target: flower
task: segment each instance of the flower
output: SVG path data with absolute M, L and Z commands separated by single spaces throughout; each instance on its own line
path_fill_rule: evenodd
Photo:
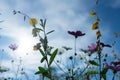
M 13 50 L 13 51 L 17 49 L 19 47 L 15 44 L 11 44 L 10 46 L 9 44 L 9 48 Z
M 102 36 L 100 31 L 97 31 L 96 33 L 97 37 L 98 37 Z
M 94 22 L 92 26 L 92 30 L 97 30 L 99 27 L 99 23 L 100 19 L 98 17 L 95 22 Z
M 41 43 L 37 43 L 33 48 L 34 51 L 38 51 L 40 49 L 41 45 Z
M 38 22 L 36 18 L 31 18 L 29 22 L 31 24 L 29 25 L 35 26 Z
M 111 69 L 117 72 L 118 71 L 120 71 L 120 65 L 111 65 L 114 63 L 108 64 L 106 62 L 106 68 Z
M 88 52 L 89 50 L 92 54 L 93 53 L 97 51 L 97 47 L 96 44 L 92 43 L 90 43 L 92 44 L 88 46 Z
M 68 34 L 75 36 L 76 39 L 78 36 L 84 36 L 86 34 L 81 32 L 82 31 L 75 31 L 77 32 L 72 31 L 68 31 Z
M 96 12 L 92 11 L 90 14 L 90 16 L 95 16 L 96 14 Z

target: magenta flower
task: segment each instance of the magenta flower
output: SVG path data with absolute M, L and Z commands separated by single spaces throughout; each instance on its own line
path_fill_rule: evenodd
M 75 38 L 79 37 L 80 36 L 84 36 L 86 34 L 81 32 L 82 31 L 75 31 L 77 32 L 72 31 L 68 31 L 68 34 L 75 36 Z
M 109 64 L 105 63 L 106 64 L 106 68 L 111 69 L 117 72 L 118 71 L 120 71 L 120 65 L 111 65 L 114 63 Z
M 96 44 L 92 43 L 90 43 L 92 44 L 88 46 L 88 51 L 92 53 L 93 53 L 97 51 L 97 47 Z
M 19 47 L 15 44 L 11 44 L 10 46 L 9 44 L 9 48 L 14 51 L 15 50 Z

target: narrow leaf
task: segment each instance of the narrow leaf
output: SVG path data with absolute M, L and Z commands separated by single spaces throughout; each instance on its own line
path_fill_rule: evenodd
M 41 73 L 44 73 L 48 71 L 46 70 L 42 67 L 39 66 L 38 68 Z
M 46 23 L 46 19 L 45 19 L 43 24 L 45 28 Z
M 45 54 L 42 49 L 39 49 L 39 50 L 43 57 L 45 56 Z
M 104 80 L 108 80 L 106 78 L 106 74 L 103 74 L 101 75 Z
M 56 30 L 52 30 L 47 33 L 48 34 L 49 34 L 55 31 Z
M 46 58 L 46 56 L 44 56 L 41 60 L 41 64 Z
M 38 70 L 35 74 L 35 75 L 40 74 L 42 73 L 39 71 Z
M 86 75 L 95 74 L 100 74 L 96 71 L 90 71 L 86 72 Z
M 103 68 L 102 72 L 100 73 L 105 74 L 106 74 L 108 70 L 108 68 Z
M 58 51 L 58 49 L 56 49 L 52 54 L 49 61 L 49 67 L 51 65 L 54 60 L 55 57 Z
M 96 66 L 99 66 L 99 64 L 93 60 L 89 60 L 89 63 Z

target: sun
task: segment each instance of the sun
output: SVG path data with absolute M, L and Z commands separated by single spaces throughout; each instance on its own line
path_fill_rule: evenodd
M 33 46 L 34 46 L 36 42 L 35 38 L 32 37 L 32 35 L 25 35 L 21 36 L 17 38 L 18 44 L 17 43 L 18 47 L 16 51 L 16 55 L 20 57 L 25 57 L 25 55 L 31 54 L 33 51 Z

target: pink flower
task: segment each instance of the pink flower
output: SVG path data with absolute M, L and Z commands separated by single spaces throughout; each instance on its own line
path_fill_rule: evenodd
M 96 52 L 97 50 L 96 46 L 97 48 L 96 44 L 92 43 L 90 43 L 92 44 L 88 46 L 88 51 L 90 51 L 92 53 Z
M 9 44 L 9 48 L 14 51 L 15 50 L 19 47 L 15 44 L 11 44 L 10 46 Z
M 111 69 L 115 71 L 120 71 L 120 65 L 114 65 L 114 63 L 112 61 L 111 64 L 109 64 L 105 63 L 106 67 L 106 68 Z
M 84 36 L 86 34 L 81 32 L 82 31 L 75 31 L 77 32 L 72 31 L 68 31 L 68 34 L 75 36 L 75 38 L 79 37 L 80 36 Z

